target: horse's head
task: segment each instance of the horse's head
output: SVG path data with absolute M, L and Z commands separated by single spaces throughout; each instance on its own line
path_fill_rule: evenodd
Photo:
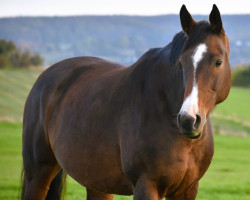
M 180 12 L 181 23 L 183 30 L 187 37 L 187 39 L 182 50 L 179 60 L 183 68 L 183 73 L 185 90 L 183 103 L 177 118 L 177 122 L 180 130 L 184 136 L 192 139 L 197 138 L 201 135 L 208 115 L 215 106 L 217 104 L 225 100 L 229 93 L 231 82 L 231 74 L 229 60 L 228 58 L 230 53 L 229 42 L 222 25 L 221 17 L 218 8 L 214 5 L 209 17 L 209 22 L 202 21 L 197 23 L 194 20 L 187 10 L 185 6 L 183 5 Z

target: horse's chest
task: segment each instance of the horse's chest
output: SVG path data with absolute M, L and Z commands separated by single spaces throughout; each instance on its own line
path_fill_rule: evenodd
M 164 169 L 161 172 L 160 179 L 159 177 L 160 182 L 159 187 L 159 191 L 162 191 L 162 196 L 166 196 L 174 194 L 178 196 L 178 195 L 182 193 L 188 188 L 196 184 L 203 175 L 209 166 L 210 163 L 212 158 L 212 154 L 203 154 L 205 153 L 195 154 L 190 153 L 188 154 L 183 154 L 183 156 L 178 158 L 172 159 L 170 159 L 170 162 L 166 162 L 165 166 L 161 167 Z
M 162 187 L 162 193 L 165 193 L 164 196 L 170 194 L 174 193 L 174 192 L 183 190 L 196 181 L 199 180 L 200 176 L 200 171 L 199 166 L 194 163 L 189 161 L 189 159 L 188 159 L 181 162 L 182 161 L 173 161 L 173 164 L 168 164 L 165 166 L 161 176 L 160 177 L 160 187 Z

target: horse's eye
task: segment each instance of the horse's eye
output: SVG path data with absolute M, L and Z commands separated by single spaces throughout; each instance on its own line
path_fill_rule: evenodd
M 221 61 L 220 59 L 215 62 L 215 67 L 220 67 L 222 63 L 222 59 Z

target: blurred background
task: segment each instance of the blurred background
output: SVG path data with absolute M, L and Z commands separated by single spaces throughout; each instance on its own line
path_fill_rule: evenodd
M 132 0 L 123 1 L 113 0 L 94 0 L 90 1 L 84 0 L 73 0 L 69 1 L 59 0 L 0 0 L 0 200 L 17 199 L 19 192 L 22 160 L 21 153 L 22 114 L 25 100 L 31 88 L 39 74 L 51 65 L 63 59 L 78 56 L 94 56 L 116 61 L 128 66 L 135 62 L 149 48 L 166 46 L 171 41 L 175 34 L 181 31 L 181 27 L 178 13 L 183 3 L 196 21 L 207 20 L 213 4 L 217 5 L 222 15 L 223 24 L 230 41 L 231 54 L 230 59 L 232 71 L 232 88 L 229 96 L 225 102 L 219 105 L 211 114 L 215 138 L 215 156 L 207 173 L 201 181 L 199 193 L 197 199 L 250 199 L 250 52 L 250 2 L 246 0 L 230 1 L 209 0 L 177 1 L 156 0 L 152 1 Z M 83 199 L 86 194 L 84 188 L 76 183 L 73 179 L 68 178 L 68 187 L 65 199 Z M 115 196 L 115 199 L 132 199 L 132 197 Z

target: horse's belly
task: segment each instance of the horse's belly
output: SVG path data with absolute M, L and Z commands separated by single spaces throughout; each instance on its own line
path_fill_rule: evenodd
M 76 181 L 87 188 L 92 189 L 93 189 L 106 193 L 116 194 L 125 195 L 132 195 L 132 187 L 131 183 L 127 180 L 123 173 L 118 172 L 118 170 L 113 169 L 113 172 L 109 169 L 104 170 L 104 167 L 99 170 L 91 170 L 85 171 L 84 167 L 83 166 L 83 171 L 79 173 L 74 172 L 76 171 L 70 172 L 68 172 L 66 168 L 66 170 Z M 101 173 L 99 172 L 102 171 Z
M 112 174 L 108 169 L 106 173 L 102 173 L 92 170 L 94 171 L 88 171 L 87 173 L 83 171 L 80 175 L 74 172 L 66 172 L 71 176 L 79 183 L 85 187 L 89 189 L 92 189 L 111 194 L 128 195 L 132 195 L 133 193 L 131 184 L 124 175 L 123 173 L 118 173 L 115 169 Z M 91 175 L 96 174 L 93 176 Z
M 125 176 L 122 170 L 119 152 L 119 147 L 113 142 L 105 142 L 105 144 L 101 142 L 97 142 L 91 141 L 91 138 L 87 139 L 87 136 L 82 136 L 79 138 L 74 138 L 72 135 L 70 139 L 62 139 L 64 134 L 61 134 L 61 136 L 57 138 L 56 143 L 54 143 L 52 147 L 55 154 L 58 162 L 62 169 L 74 179 L 82 185 L 90 189 L 94 189 L 103 192 L 108 193 L 128 195 L 132 195 L 132 185 Z

